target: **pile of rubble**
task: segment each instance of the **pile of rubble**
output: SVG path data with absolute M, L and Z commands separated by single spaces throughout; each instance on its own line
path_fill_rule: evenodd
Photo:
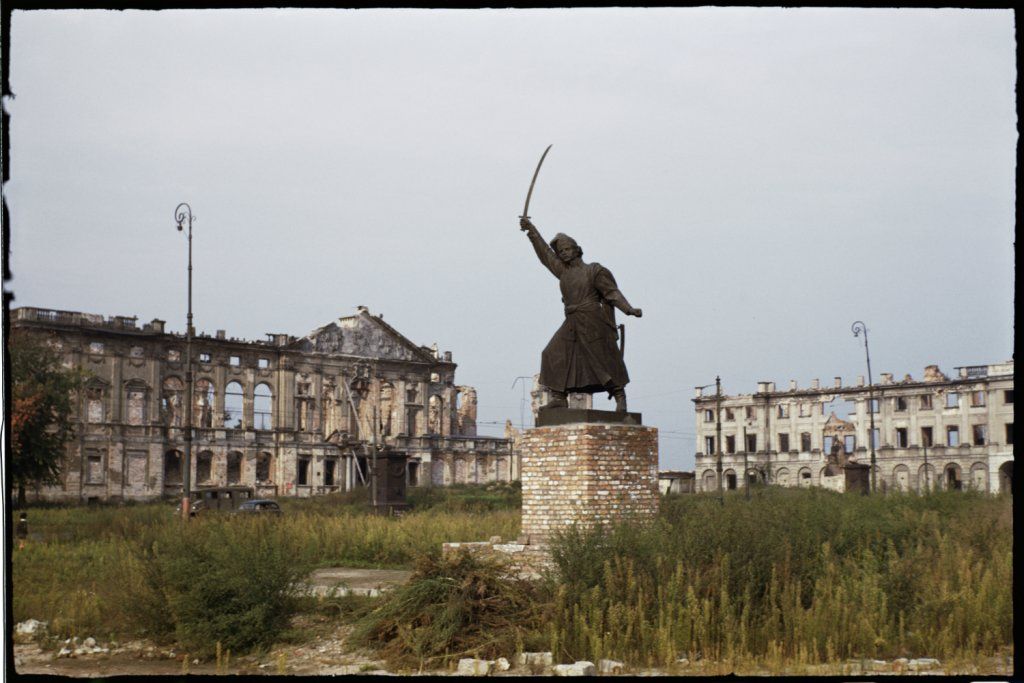
M 591 676 L 598 674 L 621 674 L 624 669 L 623 663 L 614 660 L 602 659 L 596 665 L 589 661 L 578 661 L 571 664 L 554 664 L 553 652 L 523 652 L 514 657 L 514 672 L 508 675 Z M 506 658 L 502 657 L 495 660 L 489 660 L 466 658 L 459 660 L 456 675 L 467 676 L 481 676 L 498 675 L 513 670 L 513 665 Z

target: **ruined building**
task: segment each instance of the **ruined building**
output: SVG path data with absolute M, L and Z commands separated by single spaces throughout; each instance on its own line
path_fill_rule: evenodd
M 12 330 L 42 333 L 63 356 L 65 365 L 82 367 L 89 375 L 78 401 L 76 438 L 69 444 L 61 485 L 40 490 L 40 498 L 71 501 L 142 500 L 181 495 L 185 410 L 192 409 L 194 432 L 191 480 L 195 489 L 236 484 L 253 487 L 257 496 L 308 496 L 349 489 L 366 483 L 373 446 L 388 446 L 408 453 L 407 480 L 413 486 L 518 479 L 518 464 L 507 439 L 476 435 L 476 391 L 456 383 L 452 353 L 417 345 L 362 306 L 355 315 L 343 317 L 300 338 L 272 333 L 265 342 L 227 338 L 223 332 L 193 337 L 194 396 L 186 399 L 186 336 L 164 331 L 165 321 L 156 320 L 138 327 L 135 317 L 97 315 L 26 307 L 12 310 Z
M 873 388 L 874 402 L 862 376 L 855 386 L 844 386 L 837 376 L 832 387 L 822 387 L 816 379 L 808 389 L 798 389 L 794 380 L 786 391 L 777 391 L 773 382 L 760 382 L 756 393 L 721 397 L 721 443 L 716 442 L 716 395 L 698 389 L 695 399 L 697 436 L 696 470 L 698 491 L 717 491 L 717 449 L 721 446 L 724 489 L 743 487 L 745 481 L 788 486 L 823 486 L 840 490 L 844 488 L 843 466 L 851 460 L 869 466 L 870 409 L 874 415 L 877 488 L 881 490 L 973 489 L 994 493 L 1011 490 L 1013 471 L 1013 360 L 1005 363 L 957 368 L 957 375 L 950 379 L 934 365 L 925 368 L 923 380 L 915 380 L 909 375 L 895 382 L 891 373 L 883 373 Z M 744 472 L 744 455 L 747 461 L 747 479 L 738 474 Z

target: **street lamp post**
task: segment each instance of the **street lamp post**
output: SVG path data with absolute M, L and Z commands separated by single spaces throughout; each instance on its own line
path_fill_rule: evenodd
M 532 379 L 530 376 L 519 376 L 515 378 L 511 389 L 514 389 L 517 382 L 522 382 L 522 397 L 520 407 L 521 418 L 520 425 L 520 429 L 525 430 L 525 414 L 526 392 L 526 384 L 525 380 Z
M 718 491 L 720 504 L 724 505 L 724 496 L 723 487 L 721 435 L 721 388 L 720 377 L 716 375 L 715 386 L 716 384 L 716 470 L 718 482 Z
M 183 202 L 175 210 L 178 232 L 183 231 L 185 220 L 188 226 L 188 266 L 187 270 L 188 291 L 186 343 L 186 386 L 185 415 L 185 453 L 183 471 L 183 494 L 181 507 L 183 518 L 188 521 L 190 514 L 191 471 L 193 431 L 192 426 L 193 421 L 194 381 L 192 358 L 193 319 L 192 306 L 192 223 L 194 219 L 190 205 Z
M 873 494 L 876 490 L 876 457 L 874 439 L 875 432 L 874 415 L 875 402 L 873 390 L 873 384 L 868 343 L 868 329 L 863 321 L 855 321 L 852 326 L 851 329 L 856 338 L 863 332 L 868 374 L 869 396 L 869 403 L 868 407 L 870 426 L 870 431 L 868 439 L 870 448 L 870 465 L 871 469 L 870 482 L 870 490 Z

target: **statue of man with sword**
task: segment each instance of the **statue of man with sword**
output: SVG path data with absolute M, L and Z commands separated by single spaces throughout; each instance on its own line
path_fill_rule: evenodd
M 619 290 L 610 270 L 597 263 L 585 263 L 582 259 L 583 252 L 575 240 L 560 232 L 547 244 L 528 216 L 529 204 L 536 178 L 550 145 L 542 157 L 533 178 L 520 222 L 520 229 L 526 233 L 540 261 L 559 281 L 566 318 L 542 353 L 539 383 L 548 389 L 553 398 L 541 409 L 567 407 L 567 394 L 606 391 L 616 404 L 616 412 L 626 412 L 625 385 L 630 381 L 623 359 L 624 343 L 624 326 L 616 326 L 614 309 L 618 309 L 626 315 L 642 317 L 642 309 L 632 307 Z M 617 336 L 623 341 L 621 346 L 616 344 Z

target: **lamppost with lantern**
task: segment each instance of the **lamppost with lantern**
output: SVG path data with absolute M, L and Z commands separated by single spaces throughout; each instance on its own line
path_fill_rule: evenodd
M 868 407 L 870 426 L 870 431 L 868 439 L 870 448 L 870 465 L 871 469 L 870 484 L 870 490 L 873 494 L 876 490 L 876 465 L 875 440 L 875 425 L 874 421 L 875 401 L 873 390 L 873 384 L 868 343 L 868 329 L 863 321 L 855 321 L 851 327 L 854 336 L 858 337 L 863 331 L 868 375 L 869 401 Z
M 178 231 L 183 232 L 186 220 L 188 229 L 188 264 L 187 273 L 188 289 L 186 341 L 186 386 L 185 417 L 185 451 L 183 473 L 183 494 L 181 507 L 183 518 L 188 521 L 190 514 L 191 475 L 192 447 L 193 435 L 192 431 L 194 394 L 194 379 L 192 361 L 193 315 L 192 310 L 192 225 L 194 218 L 190 205 L 183 202 L 175 210 L 175 215 Z

